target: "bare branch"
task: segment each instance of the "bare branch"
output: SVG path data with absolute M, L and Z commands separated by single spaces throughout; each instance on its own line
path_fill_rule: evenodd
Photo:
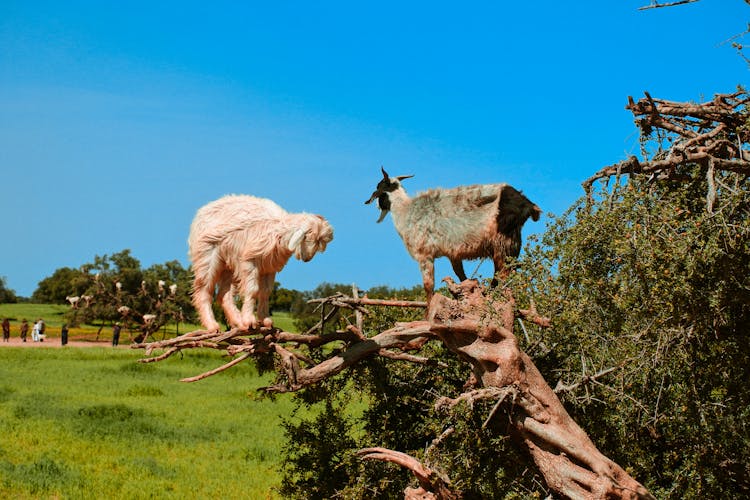
M 426 308 L 428 304 L 423 301 L 394 300 L 390 299 L 370 299 L 366 297 L 358 298 L 348 297 L 340 293 L 330 297 L 318 299 L 313 299 L 308 302 L 313 303 L 332 303 L 341 306 L 352 306 L 352 308 L 358 306 L 372 306 L 395 307 L 418 308 Z
M 652 98 L 648 93 L 636 103 L 630 96 L 626 108 L 633 113 L 636 123 L 641 129 L 643 139 L 649 138 L 656 130 L 659 146 L 668 145 L 667 152 L 661 151 L 649 160 L 640 160 L 634 156 L 620 162 L 605 167 L 583 182 L 583 187 L 590 196 L 593 183 L 601 179 L 608 180 L 611 176 L 649 174 L 655 179 L 685 180 L 684 171 L 680 172 L 679 167 L 698 165 L 705 169 L 709 182 L 716 171 L 728 171 L 750 175 L 750 163 L 747 150 L 742 148 L 750 138 L 750 134 L 747 130 L 747 107 L 750 102 L 750 96 L 743 88 L 732 94 L 716 94 L 712 100 L 700 104 L 676 102 Z M 715 192 L 707 193 L 708 204 L 711 205 Z
M 572 384 L 567 385 L 563 384 L 560 379 L 554 389 L 555 393 L 567 392 L 571 392 L 576 389 L 582 385 L 595 381 L 600 378 L 620 368 L 618 365 L 614 367 L 610 367 L 602 370 L 593 375 L 583 375 L 580 380 Z
M 245 353 L 222 366 L 204 373 L 197 376 L 185 378 L 181 379 L 182 382 L 193 382 L 204 379 L 208 377 L 216 374 L 238 364 L 246 359 L 251 356 L 251 353 Z
M 446 500 L 457 499 L 462 496 L 450 488 L 450 482 L 408 454 L 379 447 L 362 449 L 357 454 L 366 460 L 380 460 L 393 463 L 410 470 L 418 480 L 421 488 L 406 488 L 405 493 L 405 499 L 419 499 L 432 498 L 438 500 Z
M 670 7 L 687 4 L 692 3 L 699 1 L 700 0 L 678 0 L 673 2 L 665 3 L 659 3 L 654 1 L 649 5 L 638 8 L 638 10 L 646 10 L 658 8 Z

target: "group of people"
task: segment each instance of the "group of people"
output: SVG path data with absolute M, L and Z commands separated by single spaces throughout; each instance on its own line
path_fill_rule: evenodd
M 42 318 L 38 318 L 31 329 L 32 342 L 44 342 L 46 336 L 45 332 L 46 326 Z M 3 342 L 10 342 L 10 320 L 6 316 L 2 322 Z M 20 326 L 19 331 L 22 342 L 27 342 L 27 338 L 29 331 L 29 324 L 27 320 L 23 319 Z M 117 346 L 119 341 L 121 326 L 118 321 L 113 327 L 113 332 L 112 345 Z M 61 344 L 65 346 L 68 342 L 69 329 L 65 322 L 61 327 Z
M 45 334 L 46 326 L 42 318 L 39 318 L 34 324 L 31 330 L 32 332 L 32 338 L 33 342 L 43 342 L 46 336 Z M 10 342 L 10 320 L 6 317 L 2 322 L 3 342 Z M 29 330 L 29 325 L 27 320 L 23 319 L 19 329 L 21 341 L 26 343 Z M 67 330 L 64 324 L 63 328 Z

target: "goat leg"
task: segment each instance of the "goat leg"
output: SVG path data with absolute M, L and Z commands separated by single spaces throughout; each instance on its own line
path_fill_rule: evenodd
M 451 264 L 455 273 L 459 279 L 459 281 L 466 281 L 467 277 L 464 270 L 463 263 L 461 259 L 450 259 Z

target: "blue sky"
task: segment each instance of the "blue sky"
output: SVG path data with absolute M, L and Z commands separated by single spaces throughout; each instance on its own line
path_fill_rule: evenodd
M 638 152 L 637 132 L 625 107 L 628 95 L 698 101 L 747 83 L 748 67 L 726 41 L 747 28 L 750 8 L 741 0 L 706 0 L 675 8 L 638 11 L 648 0 L 555 2 L 398 2 L 382 1 L 367 7 L 359 2 L 53 2 L 4 0 L 0 5 L 0 147 L 2 235 L 0 274 L 19 295 L 27 296 L 58 267 L 72 267 L 129 247 L 144 267 L 175 259 L 188 266 L 186 238 L 197 208 L 227 193 L 245 193 L 272 199 L 288 210 L 322 213 L 335 227 L 335 238 L 326 252 L 305 265 L 293 259 L 277 278 L 286 287 L 308 291 L 322 282 L 357 283 L 362 289 L 377 285 L 410 286 L 420 283 L 418 267 L 405 250 L 389 218 L 377 226 L 378 209 L 364 204 L 379 179 L 381 164 L 393 175 L 415 174 L 404 185 L 412 193 L 429 188 L 505 181 L 520 189 L 546 212 L 560 214 L 582 194 L 580 183 L 598 169 Z M 526 225 L 525 234 L 544 231 L 544 219 Z M 437 265 L 436 279 L 451 274 L 448 262 Z

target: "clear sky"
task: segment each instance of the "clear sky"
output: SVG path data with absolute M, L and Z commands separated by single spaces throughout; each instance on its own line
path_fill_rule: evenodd
M 293 259 L 277 278 L 287 288 L 310 290 L 322 282 L 355 283 L 365 289 L 374 285 L 411 286 L 421 282 L 417 265 L 407 253 L 389 218 L 377 226 L 378 209 L 365 204 L 380 177 L 381 164 L 393 175 L 415 174 L 404 183 L 409 192 L 474 183 L 507 182 L 519 188 L 545 211 L 560 214 L 583 193 L 579 183 L 598 169 L 638 152 L 637 132 L 625 107 L 629 95 L 639 98 L 644 92 L 671 100 L 700 100 L 747 83 L 748 67 L 726 41 L 747 28 L 750 10 L 742 0 L 705 0 L 681 7 L 637 11 L 650 0 L 601 1 L 459 2 L 246 1 L 112 2 L 3 0 L 0 4 L 0 129 L 1 215 L 0 274 L 20 296 L 31 296 L 39 281 L 61 267 L 73 267 L 128 248 L 144 267 L 176 259 L 188 266 L 186 236 L 197 208 L 229 192 L 271 198 L 288 210 L 319 213 L 331 220 L 336 236 L 326 252 L 305 265 Z M 546 218 L 526 224 L 525 234 L 544 231 Z M 451 274 L 448 262 L 438 265 L 436 279 Z

